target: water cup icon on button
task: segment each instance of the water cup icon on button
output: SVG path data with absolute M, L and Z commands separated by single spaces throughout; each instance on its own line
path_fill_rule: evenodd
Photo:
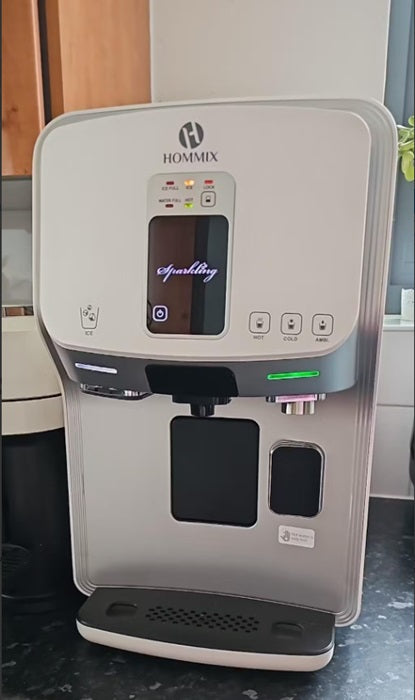
M 152 312 L 152 317 L 154 321 L 159 322 L 163 322 L 167 321 L 168 317 L 168 309 L 166 306 L 162 305 L 155 305 Z
M 330 314 L 317 314 L 313 316 L 312 325 L 312 331 L 314 335 L 321 336 L 329 336 L 333 333 L 334 325 L 334 317 Z
M 82 328 L 90 330 L 97 327 L 99 312 L 99 307 L 89 304 L 86 306 L 80 308 L 81 324 Z

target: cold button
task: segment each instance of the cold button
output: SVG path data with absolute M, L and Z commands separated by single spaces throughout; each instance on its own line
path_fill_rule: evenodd
M 201 206 L 206 207 L 211 207 L 215 206 L 216 202 L 216 193 L 213 191 L 208 190 L 210 191 L 203 191 L 201 195 Z
M 301 314 L 295 313 L 284 313 L 281 318 L 281 333 L 284 335 L 296 335 L 300 334 L 302 327 L 302 318 Z
M 321 336 L 328 336 L 333 333 L 334 323 L 334 319 L 332 315 L 328 314 L 317 314 L 313 316 L 312 325 L 312 331 L 314 335 Z
M 271 318 L 269 312 L 251 312 L 249 319 L 249 329 L 251 333 L 260 334 L 265 334 L 269 332 L 270 328 L 270 324 Z

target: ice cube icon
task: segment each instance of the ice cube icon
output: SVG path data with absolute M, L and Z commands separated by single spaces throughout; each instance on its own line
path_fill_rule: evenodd
M 80 308 L 81 325 L 83 329 L 92 330 L 96 328 L 98 320 L 99 312 L 99 307 L 93 306 L 91 303 L 85 306 Z

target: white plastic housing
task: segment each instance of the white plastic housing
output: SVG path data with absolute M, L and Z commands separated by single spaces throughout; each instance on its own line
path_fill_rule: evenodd
M 36 163 L 40 196 L 42 240 L 39 293 L 43 322 L 52 340 L 62 347 L 141 357 L 204 360 L 232 360 L 300 357 L 326 354 L 343 344 L 355 327 L 359 310 L 371 137 L 362 117 L 348 110 L 284 107 L 277 103 L 237 102 L 220 105 L 202 104 L 106 111 L 80 117 L 67 115 L 50 124 L 37 144 Z M 149 199 L 149 184 L 155 175 L 207 178 L 223 171 L 235 180 L 235 195 L 226 187 L 216 186 L 216 205 L 207 212 L 227 212 L 233 243 L 229 246 L 227 316 L 225 332 L 217 337 L 151 336 L 146 329 L 148 223 L 155 211 Z M 179 140 L 180 129 L 189 122 L 202 125 L 204 138 L 195 149 L 183 147 Z M 266 334 L 254 334 L 248 325 L 251 313 L 269 313 L 270 327 Z M 313 317 L 321 314 L 333 319 L 333 331 L 321 341 L 313 330 Z M 80 310 L 89 305 L 98 312 L 98 323 L 89 329 L 82 328 Z M 284 313 L 301 318 L 301 333 L 289 334 L 283 326 Z M 183 198 L 169 208 L 159 205 L 159 213 L 186 215 Z

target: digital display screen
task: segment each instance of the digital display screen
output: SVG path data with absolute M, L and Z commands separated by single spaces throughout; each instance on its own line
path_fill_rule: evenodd
M 218 335 L 224 330 L 225 320 L 227 267 L 229 223 L 225 216 L 219 215 L 156 216 L 149 222 L 149 241 L 147 307 L 147 328 L 154 334 Z

